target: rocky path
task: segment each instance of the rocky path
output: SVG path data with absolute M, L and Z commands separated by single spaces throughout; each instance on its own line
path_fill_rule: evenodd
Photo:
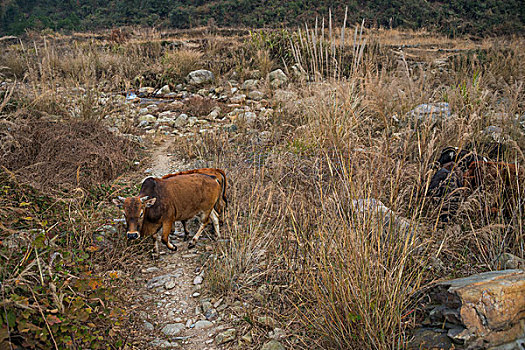
M 206 264 L 213 247 L 204 236 L 197 248 L 188 250 L 186 242 L 182 241 L 183 233 L 182 226 L 179 222 L 169 240 L 179 248 L 176 252 L 169 251 L 161 244 L 161 256 L 154 260 L 149 260 L 147 265 L 140 266 L 140 273 L 134 274 L 134 283 L 138 289 L 134 291 L 137 302 L 132 307 L 138 334 L 134 338 L 144 338 L 134 343 L 134 347 L 142 349 L 164 349 L 169 348 L 194 350 L 219 349 L 221 344 L 231 341 L 235 336 L 235 330 L 229 328 L 228 324 L 222 320 L 221 314 L 227 306 L 222 299 L 217 300 L 206 297 L 202 290 L 202 284 L 206 277 Z M 159 176 L 189 168 L 184 164 L 175 162 L 168 154 L 170 143 L 166 141 L 152 151 L 151 167 L 147 171 L 148 175 Z

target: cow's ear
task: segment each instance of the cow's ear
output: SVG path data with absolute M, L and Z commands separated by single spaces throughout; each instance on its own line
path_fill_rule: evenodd
M 156 202 L 156 198 L 150 198 L 152 199 L 148 199 L 145 201 L 144 202 L 145 207 L 148 208 L 152 207 L 155 203 Z
M 117 207 L 122 208 L 123 205 L 123 201 L 119 199 L 116 198 L 111 201 L 117 206 Z

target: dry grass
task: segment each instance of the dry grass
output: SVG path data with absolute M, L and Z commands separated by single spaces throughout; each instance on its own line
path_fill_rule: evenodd
M 260 117 L 255 126 L 240 125 L 238 132 L 222 132 L 178 139 L 172 151 L 184 159 L 197 157 L 226 170 L 230 181 L 228 196 L 230 202 L 222 231 L 227 239 L 218 243 L 214 262 L 207 272 L 207 287 L 214 293 L 238 298 L 250 305 L 244 320 L 253 320 L 257 315 L 270 314 L 287 333 L 284 343 L 291 348 L 356 349 L 381 349 L 404 348 L 414 322 L 414 295 L 429 281 L 495 269 L 503 252 L 524 257 L 520 193 L 506 190 L 498 183 L 473 192 L 453 203 L 457 213 L 447 225 L 438 220 L 449 199 L 433 201 L 425 195 L 437 155 L 444 146 L 470 147 L 487 156 L 495 151 L 497 142 L 482 132 L 488 125 L 498 125 L 508 135 L 498 159 L 524 164 L 525 135 L 515 118 L 524 115 L 524 41 L 520 38 L 471 42 L 464 39 L 453 40 L 423 32 L 373 31 L 346 29 L 345 42 L 358 41 L 341 48 L 341 29 L 332 28 L 331 38 L 327 22 L 321 35 L 321 23 L 301 39 L 295 34 L 286 37 L 293 41 L 280 41 L 284 36 L 258 36 L 266 41 L 260 46 L 199 32 L 196 41 L 202 44 L 198 49 L 164 47 L 159 32 L 150 44 L 138 33 L 123 45 L 109 45 L 86 41 L 69 48 L 57 43 L 12 48 L 22 54 L 22 63 L 5 56 L 2 64 L 26 83 L 25 94 L 34 98 L 22 105 L 25 112 L 40 109 L 43 116 L 67 116 L 71 114 L 55 86 L 84 86 L 96 92 L 179 82 L 191 68 L 212 67 L 221 74 L 236 72 L 245 77 L 254 69 L 264 73 L 285 63 L 301 62 L 312 79 L 300 81 L 282 101 L 273 103 L 275 111 L 267 121 Z M 408 222 L 409 232 L 419 237 L 415 243 L 393 220 L 355 210 L 354 199 L 378 199 Z M 453 116 L 446 121 L 415 123 L 408 112 L 421 103 L 448 102 Z M 253 322 L 242 322 L 237 326 L 252 330 L 255 340 L 251 347 L 258 349 L 268 330 Z M 212 101 L 197 99 L 188 104 L 192 114 L 205 115 L 213 106 Z M 270 52 L 267 45 L 278 42 L 284 45 Z M 399 49 L 401 45 L 415 45 L 415 50 Z M 283 57 L 273 57 L 271 52 L 281 52 Z M 86 111 L 84 119 L 93 120 Z

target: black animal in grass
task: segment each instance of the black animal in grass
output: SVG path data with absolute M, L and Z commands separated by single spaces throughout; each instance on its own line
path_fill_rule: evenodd
M 442 150 L 437 162 L 441 167 L 431 178 L 428 188 L 427 195 L 440 200 L 447 199 L 442 201 L 442 208 L 439 221 L 448 222 L 455 214 L 462 196 L 460 190 L 463 186 L 463 174 L 473 162 L 480 161 L 487 161 L 486 157 L 480 156 L 473 152 L 455 147 L 447 147 Z

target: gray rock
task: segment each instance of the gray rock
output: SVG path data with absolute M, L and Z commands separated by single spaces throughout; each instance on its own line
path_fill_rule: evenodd
M 283 338 L 286 336 L 286 332 L 283 329 L 279 328 L 274 328 L 272 332 L 270 332 L 269 337 L 273 339 L 278 340 Z
M 267 327 L 274 328 L 276 324 L 276 322 L 272 317 L 268 316 L 261 316 L 257 318 L 257 322 Z
M 248 124 L 252 124 L 257 119 L 257 115 L 253 112 L 246 112 L 239 114 L 238 117 L 241 120 L 247 123 Z
M 170 342 L 165 340 L 159 339 L 155 339 L 148 344 L 153 348 L 173 348 L 180 347 L 180 345 L 178 343 L 174 342 Z
M 207 329 L 213 327 L 214 325 L 213 323 L 207 320 L 200 320 L 195 323 L 194 329 L 199 330 Z
M 142 108 L 139 110 L 139 114 L 142 115 L 144 115 L 149 113 L 149 110 L 146 108 Z
M 409 244 L 413 244 L 416 243 L 415 230 L 417 228 L 406 219 L 397 215 L 389 208 L 384 205 L 381 201 L 374 198 L 362 198 L 352 201 L 352 208 L 357 212 L 372 216 L 382 221 L 385 232 L 388 232 L 393 226 L 399 234 L 401 238 L 409 240 Z
M 143 327 L 148 331 L 153 331 L 154 329 L 154 325 L 149 322 L 145 320 L 143 322 Z
M 176 283 L 174 279 L 172 278 L 168 280 L 165 284 L 166 285 L 164 285 L 167 290 L 169 290 L 173 289 L 176 285 Z
M 212 72 L 207 70 L 201 69 L 202 70 L 198 70 L 190 72 L 186 78 L 187 82 L 191 85 L 192 85 L 196 86 L 213 82 L 215 78 Z
M 217 310 L 213 308 L 209 308 L 204 314 L 204 315 L 208 321 L 209 319 L 210 321 L 215 320 L 219 317 Z
M 188 118 L 186 114 L 182 114 L 174 121 L 173 126 L 173 127 L 178 128 L 183 127 L 188 124 Z
M 169 336 L 174 336 L 179 334 L 185 327 L 185 325 L 181 323 L 175 323 L 173 324 L 168 324 L 163 327 L 161 331 L 164 335 Z
M 247 95 L 248 98 L 255 101 L 259 101 L 263 99 L 264 98 L 264 94 L 262 92 L 255 90 L 254 91 L 250 91 Z
M 245 101 L 246 99 L 246 95 L 242 94 L 237 95 L 233 96 L 230 98 L 230 102 L 234 104 L 239 104 Z
M 142 94 L 152 94 L 155 90 L 155 88 L 151 87 L 142 87 L 139 89 L 139 93 Z
M 155 122 L 157 118 L 154 116 L 150 114 L 146 114 L 139 117 L 139 121 L 146 121 L 148 123 L 153 123 Z
M 201 308 L 203 313 L 205 313 L 214 306 L 212 304 L 210 301 L 206 300 L 202 301 L 201 302 Z
M 169 94 L 170 93 L 170 89 L 169 85 L 165 85 L 158 90 L 160 91 L 157 91 L 156 96 L 160 96 Z
M 429 121 L 434 122 L 441 121 L 450 118 L 451 112 L 448 102 L 440 102 L 438 103 L 422 104 L 418 106 L 408 113 L 409 117 L 413 120 L 420 122 L 425 122 Z
M 525 269 L 525 259 L 520 258 L 512 254 L 508 253 L 504 253 L 499 256 L 497 260 L 497 264 L 499 269 Z
M 194 285 L 198 285 L 202 284 L 203 280 L 203 276 L 201 275 L 199 275 L 195 277 L 193 283 Z
M 163 286 L 170 280 L 175 277 L 176 279 L 176 276 L 171 274 L 165 274 L 167 275 L 163 275 L 155 277 L 149 280 L 146 285 L 146 288 L 151 289 Z
M 261 349 L 262 350 L 285 350 L 285 347 L 279 342 L 275 340 L 271 340 L 263 345 Z
M 236 329 L 234 329 L 232 328 L 220 333 L 215 337 L 215 341 L 217 345 L 220 345 L 231 341 L 235 339 L 237 333 Z
M 241 85 L 241 89 L 244 90 L 250 90 L 248 91 L 255 90 L 257 87 L 257 85 L 259 81 L 254 79 L 248 79 Z
M 288 81 L 288 79 L 286 75 L 281 69 L 278 69 L 273 71 L 268 74 L 268 79 L 270 83 L 270 86 L 274 88 L 279 88 L 285 85 Z

